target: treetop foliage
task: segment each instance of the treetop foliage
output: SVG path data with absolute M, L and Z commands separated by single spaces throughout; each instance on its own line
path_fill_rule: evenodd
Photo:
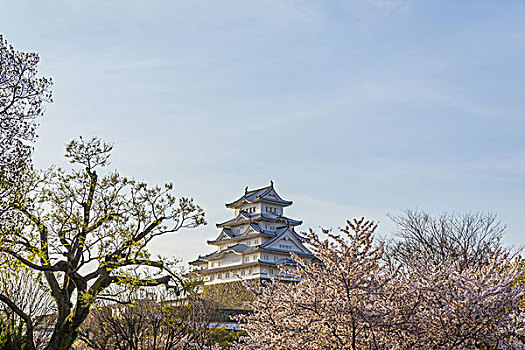
M 37 53 L 20 52 L 13 48 L 1 34 L 0 36 L 0 175 L 7 176 L 15 176 L 17 171 L 29 165 L 32 147 L 28 142 L 34 141 L 36 137 L 35 131 L 36 127 L 35 119 L 44 114 L 43 103 L 52 101 L 51 89 L 52 79 L 38 76 L 38 69 L 39 57 Z
M 73 164 L 79 164 L 84 165 L 87 169 L 92 169 L 99 166 L 106 166 L 110 165 L 108 160 L 113 149 L 113 145 L 106 143 L 95 137 L 87 141 L 84 141 L 83 137 L 79 135 L 79 140 L 71 140 L 66 147 L 65 157 Z

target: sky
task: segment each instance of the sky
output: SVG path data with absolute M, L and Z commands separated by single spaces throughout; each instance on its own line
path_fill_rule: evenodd
M 39 52 L 41 74 L 53 78 L 54 102 L 46 107 L 45 117 L 41 119 L 34 157 L 36 167 L 67 164 L 62 156 L 66 142 L 80 135 L 100 137 L 115 144 L 111 166 L 124 175 L 155 184 L 174 182 L 176 195 L 194 198 L 206 211 L 207 226 L 172 234 L 154 241 L 152 251 L 187 261 L 214 250 L 205 244 L 220 233 L 214 224 L 233 217 L 223 204 L 239 198 L 246 188 L 266 187 L 272 179 L 280 196 L 295 203 L 285 213 L 304 222 L 300 229 L 343 226 L 345 219 L 364 216 L 379 222 L 378 234 L 388 236 L 395 228 L 388 215 L 397 215 L 407 208 L 416 208 L 433 213 L 474 211 L 495 212 L 506 226 L 505 243 L 518 246 L 525 243 L 525 97 L 525 1 L 326 0 L 160 1 L 84 0 L 16 1 L 0 0 L 0 32 L 17 50 Z

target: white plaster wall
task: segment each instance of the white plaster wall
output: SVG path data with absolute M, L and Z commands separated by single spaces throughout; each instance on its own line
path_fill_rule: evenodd
M 232 226 L 231 229 L 232 233 L 236 236 L 242 234 L 246 228 L 246 225 L 244 224 L 242 225 Z
M 250 254 L 247 254 L 243 256 L 243 264 L 255 262 L 255 261 L 259 260 L 259 253 L 254 253 Z
M 270 262 L 276 262 L 280 259 L 285 258 L 283 257 L 286 257 L 281 254 L 276 254 L 269 252 L 262 252 L 261 255 L 261 261 Z
M 233 268 L 226 271 L 216 272 L 209 275 L 205 280 L 205 284 L 213 284 L 227 282 L 237 281 L 241 279 L 257 278 L 261 276 L 261 267 L 259 266 L 245 267 L 239 266 L 239 268 Z
M 221 259 L 221 266 L 227 266 L 231 265 L 240 264 L 242 261 L 242 256 L 234 253 L 227 253 L 229 254 L 225 254 Z
M 282 225 L 283 224 L 279 224 L 269 221 L 261 221 L 260 223 L 260 227 L 265 230 L 275 231 L 278 226 Z
M 255 213 L 260 213 L 261 211 L 261 207 L 262 203 L 245 203 L 240 209 L 246 212 Z M 254 211 L 249 211 L 250 208 L 254 208 Z
M 262 208 L 261 209 L 263 213 L 272 213 L 278 215 L 284 215 L 284 208 L 281 207 L 277 205 L 271 204 L 262 204 Z M 267 208 L 276 208 L 273 210 L 277 210 L 275 212 L 269 211 L 267 211 Z
M 249 246 L 253 246 L 260 245 L 261 243 L 261 238 L 259 237 L 255 238 L 251 237 L 253 238 L 246 239 L 239 241 L 239 244 L 243 244 Z
M 223 243 L 219 245 L 218 246 L 218 250 L 221 251 L 225 249 L 230 245 L 231 245 L 231 242 L 227 242 Z

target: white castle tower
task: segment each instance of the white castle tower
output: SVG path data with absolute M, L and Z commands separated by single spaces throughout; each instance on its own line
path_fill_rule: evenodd
M 217 247 L 217 252 L 201 257 L 189 264 L 196 267 L 203 278 L 206 285 L 238 281 L 239 277 L 243 279 L 266 279 L 279 273 L 278 265 L 293 265 L 295 261 L 291 259 L 290 252 L 293 252 L 310 262 L 314 256 L 302 243 L 303 238 L 295 232 L 294 228 L 303 222 L 284 216 L 284 209 L 293 203 L 282 199 L 275 190 L 271 181 L 270 186 L 249 191 L 247 187 L 243 196 L 231 203 L 227 203 L 226 207 L 235 210 L 235 218 L 216 225 L 221 231 L 217 239 L 206 242 Z

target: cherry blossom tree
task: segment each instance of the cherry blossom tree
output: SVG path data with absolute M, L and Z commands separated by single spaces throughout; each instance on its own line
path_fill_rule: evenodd
M 491 252 L 489 258 L 479 265 L 458 269 L 456 264 L 438 265 L 421 261 L 392 269 L 385 262 L 383 245 L 373 243 L 376 226 L 373 222 L 362 219 L 347 222 L 346 227 L 340 229 L 340 235 L 324 230 L 324 239 L 311 230 L 307 235 L 312 249 L 320 263 L 308 263 L 296 256 L 297 268 L 294 272 L 299 282 L 288 283 L 276 278 L 255 293 L 259 296 L 251 304 L 254 314 L 241 317 L 250 336 L 238 348 L 251 349 L 506 349 L 525 349 L 523 314 L 519 304 L 525 294 L 523 260 L 499 249 Z M 291 273 L 283 269 L 281 273 Z
M 406 282 L 412 284 L 413 296 L 418 298 L 416 307 L 410 317 L 411 322 L 416 326 L 412 335 L 418 338 L 413 340 L 413 349 L 525 349 L 525 320 L 520 305 L 525 294 L 525 289 L 522 282 L 524 274 L 523 263 L 519 258 L 511 258 L 511 253 L 498 251 L 492 253 L 486 262 L 478 267 L 472 267 L 460 272 L 450 266 L 421 265 L 411 270 Z M 399 344 L 404 344 L 403 339 L 398 339 Z
M 323 240 L 311 230 L 307 235 L 313 253 L 322 263 L 308 263 L 293 255 L 298 264 L 295 273 L 301 282 L 296 283 L 285 283 L 275 279 L 262 289 L 258 298 L 251 304 L 255 314 L 245 317 L 246 329 L 251 336 L 246 347 L 266 349 L 282 348 L 293 349 L 361 349 L 373 345 L 380 348 L 383 338 L 380 334 L 388 331 L 389 325 L 385 323 L 390 311 L 385 302 L 388 283 L 392 277 L 382 260 L 383 250 L 382 246 L 373 247 L 373 236 L 376 226 L 373 222 L 362 220 L 350 221 L 341 231 L 344 237 L 331 233 L 328 229 L 323 232 L 329 237 Z

